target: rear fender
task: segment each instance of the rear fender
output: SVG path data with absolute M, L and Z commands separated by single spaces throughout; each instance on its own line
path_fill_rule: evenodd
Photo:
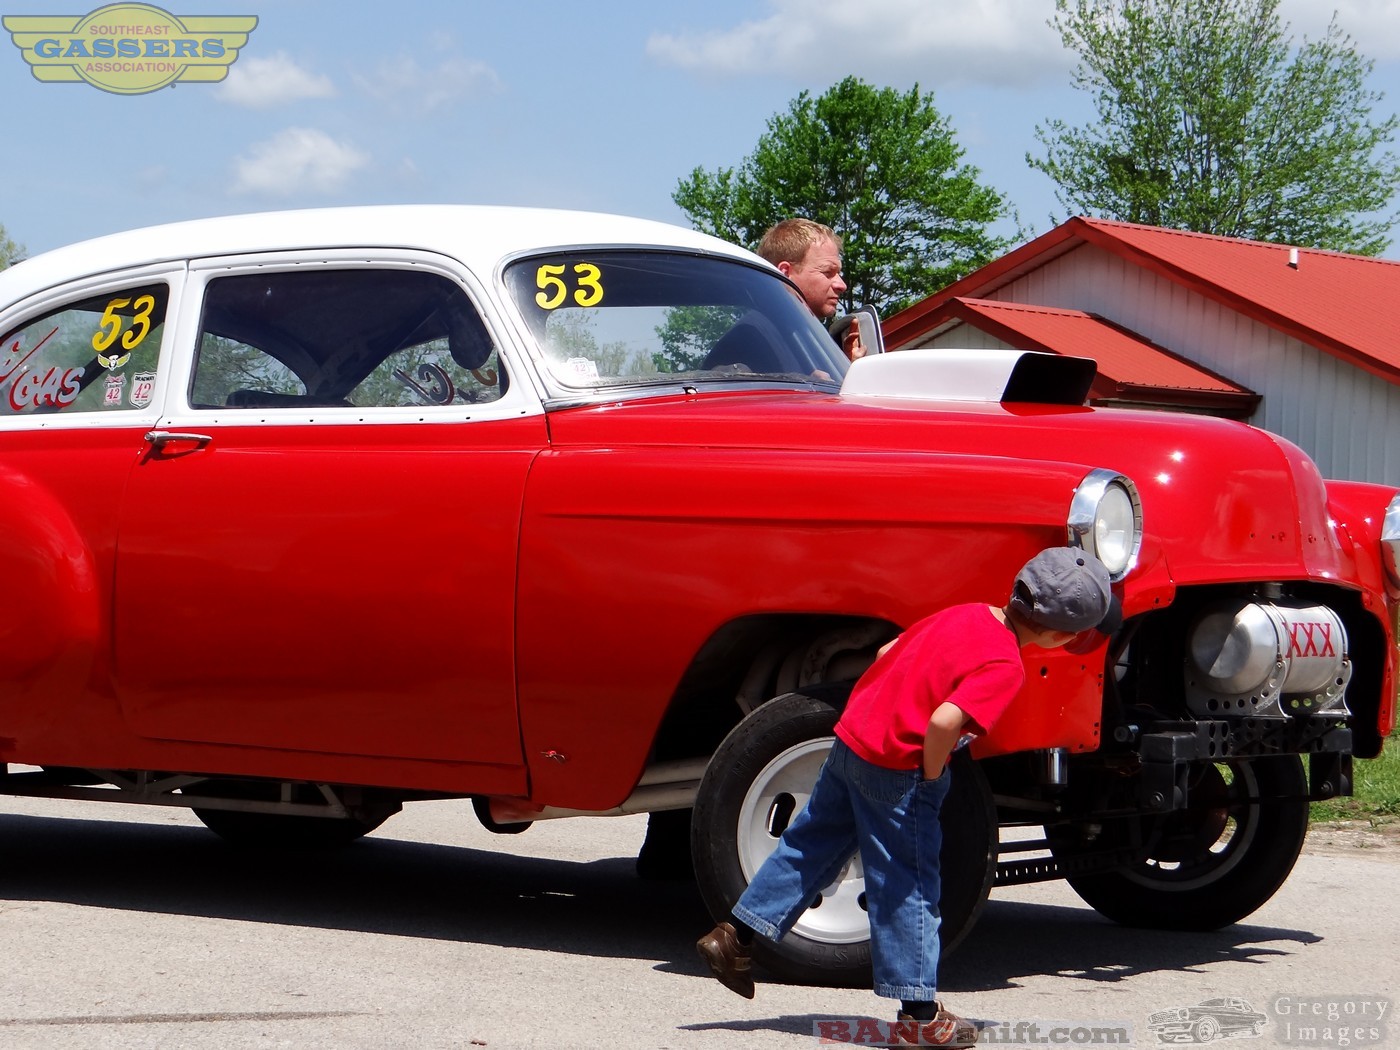
M 63 506 L 54 495 L 25 475 L 0 464 L 0 579 L 4 581 L 5 600 L 0 603 L 0 712 L 0 746 L 12 730 L 18 712 L 14 706 L 25 695 L 55 697 L 68 696 L 81 687 L 89 673 L 99 631 L 99 587 L 94 556 Z

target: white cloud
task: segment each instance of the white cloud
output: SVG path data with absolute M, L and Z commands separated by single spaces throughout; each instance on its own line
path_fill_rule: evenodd
M 398 106 L 403 106 L 420 113 L 427 113 L 472 98 L 499 91 L 502 85 L 499 76 L 491 66 L 483 62 L 455 57 L 449 58 L 430 68 L 422 66 L 413 56 L 401 55 L 383 60 L 369 75 L 357 74 L 355 80 L 359 87 L 374 98 Z
M 309 192 L 327 194 L 340 189 L 354 172 L 368 164 L 370 157 L 347 143 L 338 142 L 321 130 L 291 127 L 264 141 L 254 145 L 247 154 L 236 160 L 235 192 L 275 196 L 287 196 Z
M 926 88 L 981 85 L 1017 88 L 1048 81 L 1062 83 L 1076 58 L 1062 47 L 1057 33 L 1046 24 L 1054 13 L 1054 0 L 970 0 L 960 3 L 911 0 L 766 0 L 769 15 L 720 30 L 654 33 L 647 42 L 647 52 L 655 61 L 699 73 L 721 76 L 777 74 L 809 86 L 824 86 L 848 71 L 875 83 L 899 85 L 917 81 Z M 1383 62 L 1400 58 L 1400 0 L 1282 0 L 1278 11 L 1296 45 L 1306 38 L 1321 39 L 1335 11 L 1338 25 L 1353 38 L 1363 56 Z
M 927 88 L 977 83 L 1008 86 L 1024 85 L 1051 76 L 1059 78 L 1072 63 L 1047 21 L 1055 9 L 1053 0 L 971 0 L 961 3 L 931 3 L 927 0 L 868 0 L 858 5 L 845 0 L 768 0 L 772 15 L 727 29 L 698 33 L 656 33 L 648 40 L 647 53 L 659 62 L 698 72 L 723 75 L 776 73 L 808 82 L 834 80 L 838 69 L 884 84 L 918 81 Z
M 1296 46 L 1304 36 L 1315 41 L 1322 38 L 1334 13 L 1338 26 L 1354 40 L 1358 51 L 1367 58 L 1381 61 L 1400 57 L 1400 0 L 1330 0 L 1325 4 L 1312 0 L 1282 0 L 1278 14 L 1288 25 Z
M 335 88 L 329 77 L 312 73 L 304 69 L 285 53 L 280 51 L 266 58 L 254 56 L 241 58 L 231 67 L 225 81 L 217 88 L 218 98 L 233 104 L 255 109 L 265 109 L 307 98 L 328 98 L 336 96 Z

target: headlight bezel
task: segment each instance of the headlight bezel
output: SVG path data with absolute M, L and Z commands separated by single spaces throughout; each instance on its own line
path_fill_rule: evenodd
M 1400 495 L 1395 495 L 1389 504 L 1384 516 L 1381 533 L 1382 562 L 1393 585 L 1400 589 Z
M 1105 468 L 1095 468 L 1079 483 L 1072 498 L 1066 525 L 1068 545 L 1088 551 L 1105 564 L 1114 583 L 1122 580 L 1136 565 L 1142 542 L 1142 507 L 1137 487 L 1125 474 Z M 1104 537 L 1109 532 L 1125 535 L 1130 531 L 1131 536 L 1127 543 L 1120 541 L 1111 549 Z M 1101 513 L 1105 510 L 1113 515 L 1107 529 L 1103 528 Z M 1110 499 L 1115 503 L 1105 507 L 1105 501 Z M 1126 507 L 1121 501 L 1126 496 Z

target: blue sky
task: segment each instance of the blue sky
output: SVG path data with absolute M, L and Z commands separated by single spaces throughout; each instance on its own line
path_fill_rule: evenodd
M 167 0 L 156 5 L 175 15 L 257 15 L 259 22 L 223 85 L 182 84 L 146 95 L 114 95 L 86 85 L 37 82 L 6 33 L 0 40 L 0 91 L 5 164 L 0 164 L 0 224 L 32 253 L 114 230 L 201 216 L 308 206 L 401 202 L 500 203 L 612 211 L 685 224 L 670 194 L 692 168 L 736 165 L 752 150 L 767 121 L 804 88 L 819 93 L 850 73 L 878 85 L 931 91 L 981 178 L 1007 195 L 1027 227 L 1043 233 L 1061 213 L 1050 181 L 1024 164 L 1037 124 L 1055 116 L 1079 124 L 1091 115 L 1087 100 L 1068 85 L 1072 59 L 1046 24 L 1054 0 L 713 0 L 708 3 L 416 0 L 393 4 L 322 0 Z M 1284 0 L 1281 10 L 1295 38 L 1321 35 L 1332 12 L 1377 66 L 1371 85 L 1386 93 L 1385 110 L 1400 106 L 1400 0 Z M 0 0 L 0 14 L 83 16 L 104 3 Z

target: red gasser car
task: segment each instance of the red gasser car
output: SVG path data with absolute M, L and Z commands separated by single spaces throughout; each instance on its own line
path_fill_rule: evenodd
M 1015 568 L 1044 546 L 1079 543 L 1111 567 L 1125 620 L 1110 639 L 1090 633 L 1066 651 L 1028 655 L 1028 683 L 1006 719 L 958 760 L 957 789 L 946 811 L 945 942 L 957 941 L 995 884 L 1065 877 L 1093 907 L 1124 923 L 1207 928 L 1236 921 L 1269 898 L 1289 872 L 1306 833 L 1309 800 L 1349 792 L 1353 756 L 1376 756 L 1395 719 L 1400 501 L 1391 487 L 1324 481 L 1303 452 L 1272 434 L 1216 419 L 1084 407 L 1093 362 L 1038 354 L 924 351 L 872 355 L 851 367 L 781 275 L 745 251 L 689 231 L 628 218 L 528 210 L 411 206 L 219 218 L 120 234 L 38 256 L 0 273 L 0 565 L 9 593 L 0 620 L 0 792 L 188 806 L 229 840 L 297 843 L 351 841 L 414 799 L 471 798 L 487 827 L 506 832 L 562 815 L 653 812 L 647 865 L 689 854 L 708 904 L 725 911 L 806 795 L 848 687 L 900 628 L 950 602 L 1004 602 Z M 856 861 L 765 962 L 803 979 L 858 981 L 868 946 Z

